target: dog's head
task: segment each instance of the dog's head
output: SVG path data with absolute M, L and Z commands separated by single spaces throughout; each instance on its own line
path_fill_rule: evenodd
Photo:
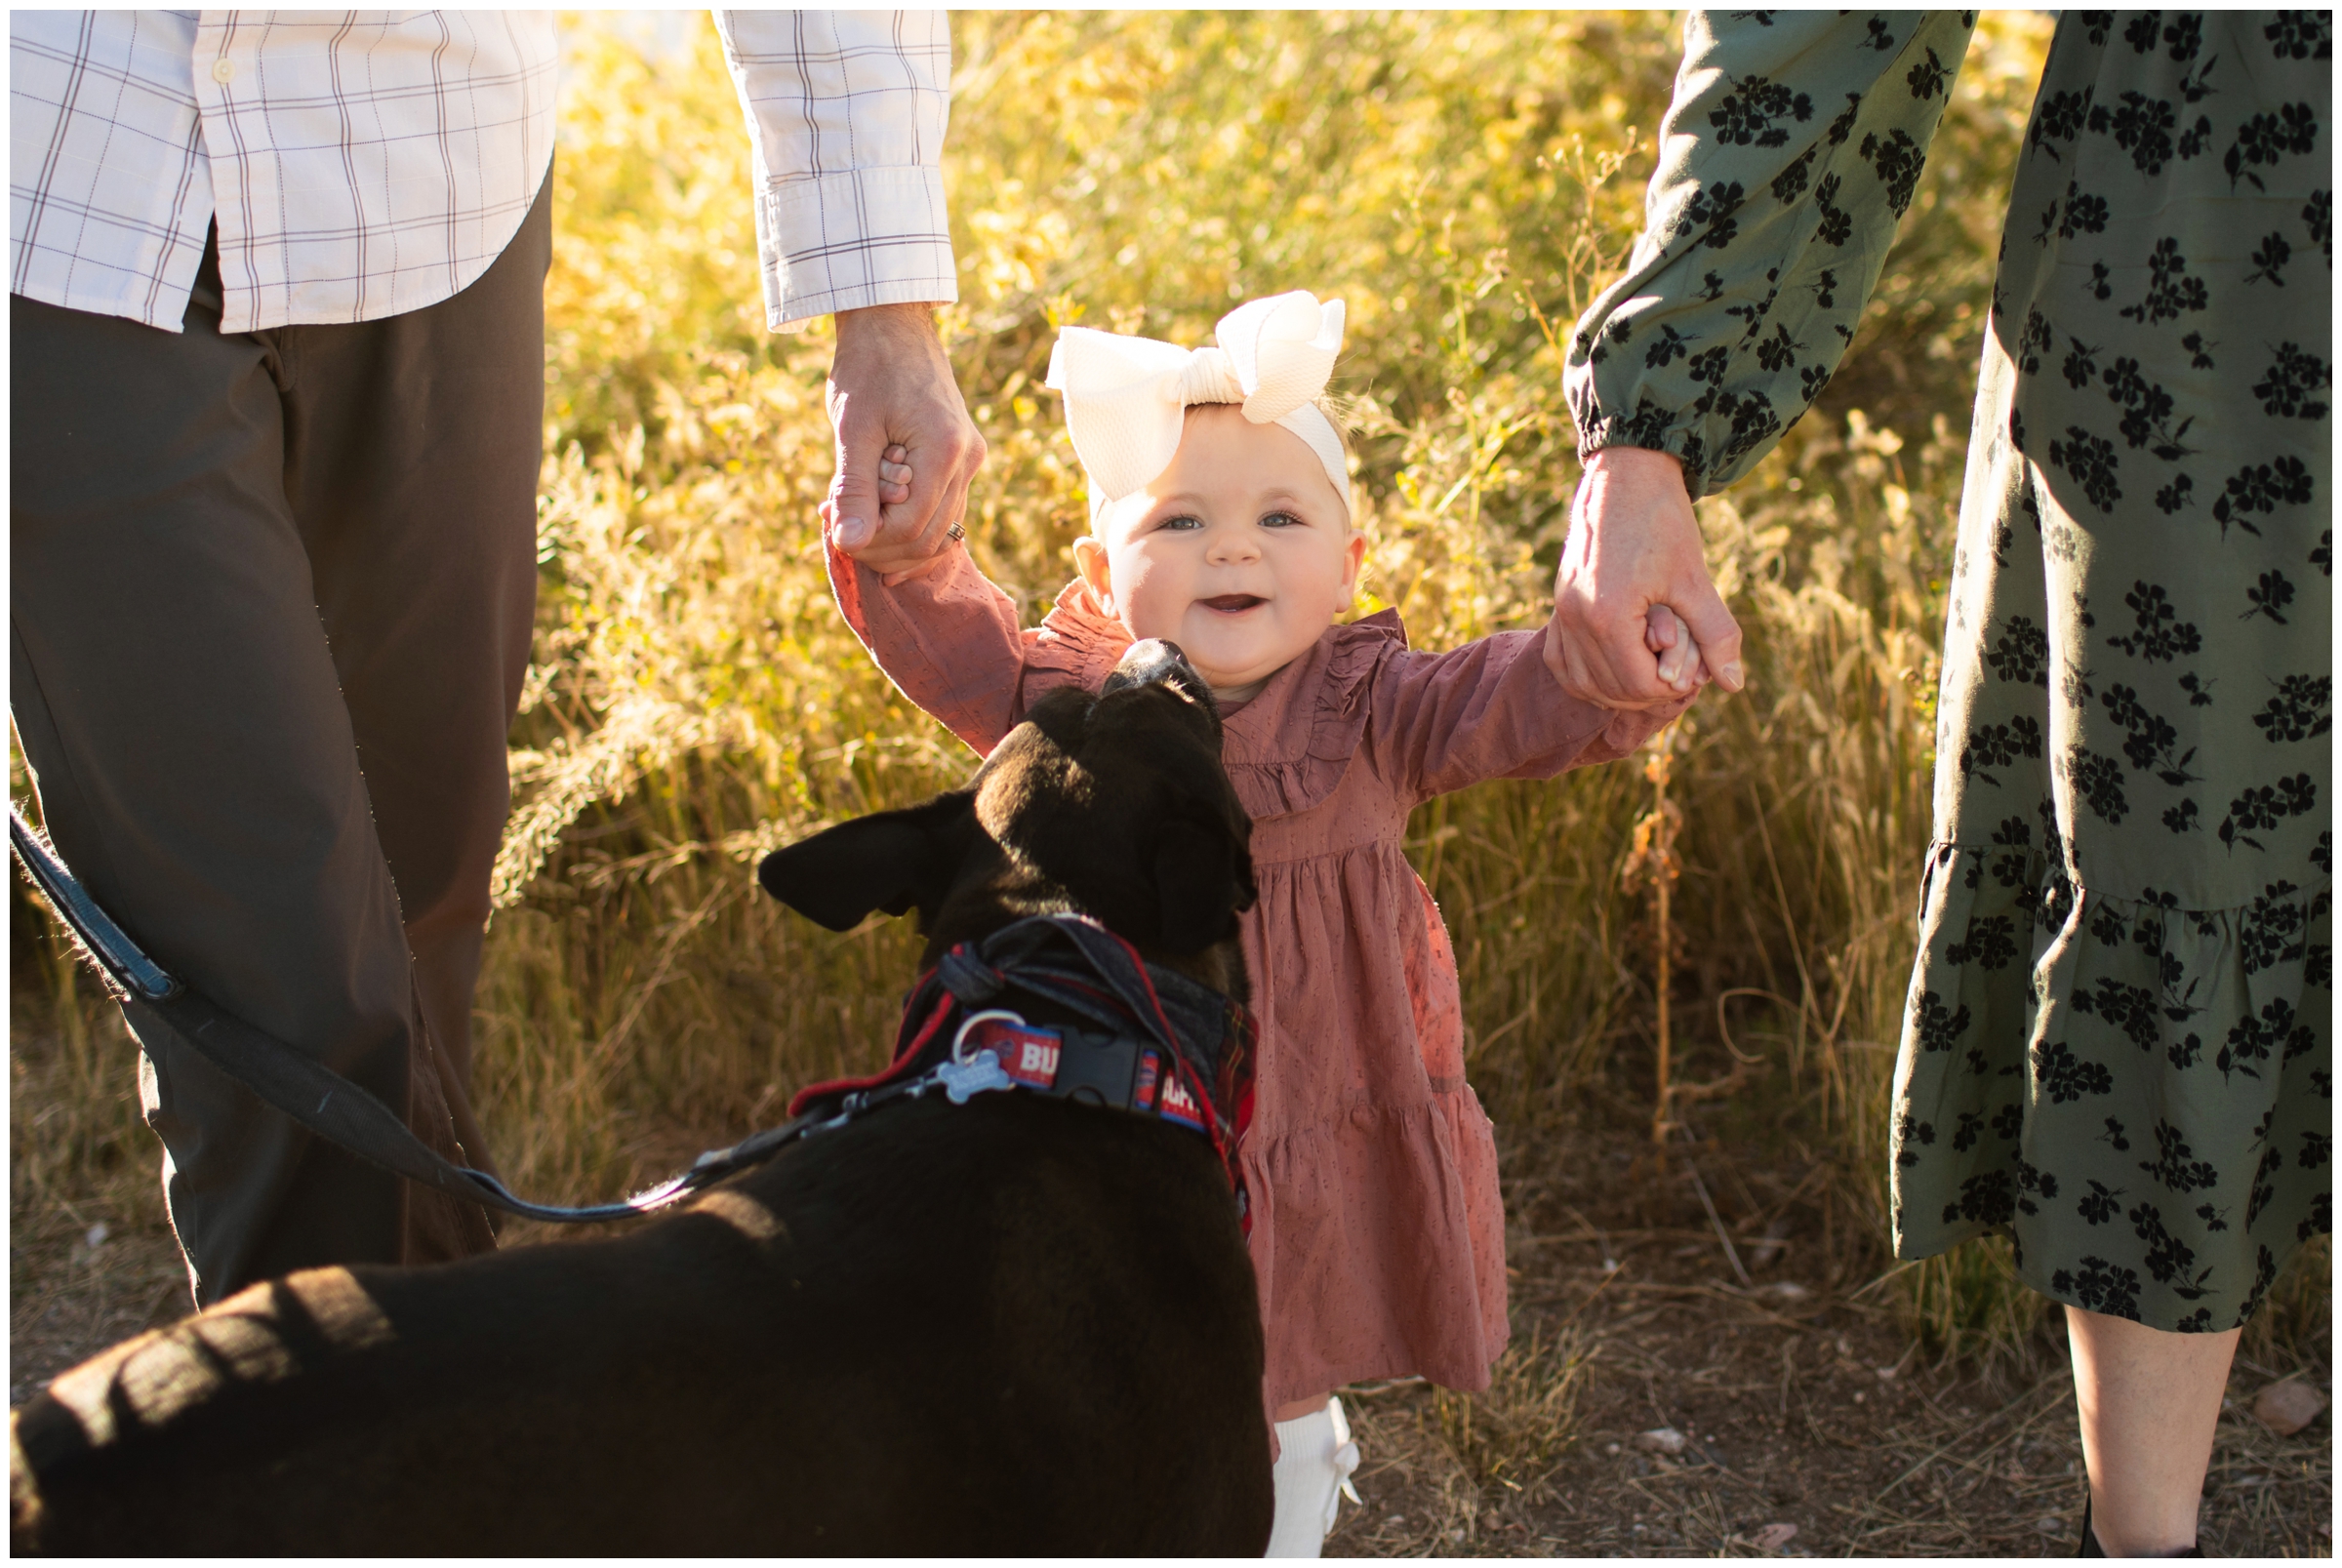
M 1250 824 L 1220 763 L 1221 725 L 1209 688 L 1170 642 L 1134 643 L 1096 696 L 1070 687 L 1046 694 L 964 787 L 915 807 L 870 815 L 824 831 L 770 855 L 759 867 L 760 884 L 778 900 L 832 930 L 849 930 L 876 908 L 897 916 L 915 908 L 928 941 L 926 963 L 959 941 L 977 939 L 1024 915 L 1078 910 L 1094 916 L 1146 954 L 1232 995 L 1243 987 L 1236 916 L 1256 900 L 1248 845 Z

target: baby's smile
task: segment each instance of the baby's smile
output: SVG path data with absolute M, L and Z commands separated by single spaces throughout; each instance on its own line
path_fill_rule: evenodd
M 1229 593 L 1201 599 L 1195 602 L 1210 610 L 1223 614 L 1235 615 L 1254 609 L 1269 602 L 1264 596 L 1246 593 Z

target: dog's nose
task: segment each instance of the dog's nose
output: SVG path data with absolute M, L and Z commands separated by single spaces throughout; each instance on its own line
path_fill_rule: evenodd
M 1129 687 L 1159 684 L 1176 685 L 1193 695 L 1209 691 L 1177 644 L 1167 640 L 1151 638 L 1133 642 L 1102 685 L 1102 696 Z

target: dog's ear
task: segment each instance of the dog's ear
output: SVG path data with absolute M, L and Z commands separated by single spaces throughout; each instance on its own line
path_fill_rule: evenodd
M 1197 952 L 1238 933 L 1237 913 L 1256 903 L 1248 854 L 1227 832 L 1190 821 L 1174 819 L 1157 835 L 1153 865 L 1159 902 L 1159 937 L 1164 947 L 1173 952 Z
M 768 894 L 833 932 L 850 930 L 876 908 L 900 917 L 915 906 L 930 910 L 939 906 L 966 854 L 968 833 L 973 830 L 973 792 L 961 789 L 910 808 L 874 814 L 834 826 L 768 855 L 759 866 L 758 880 Z

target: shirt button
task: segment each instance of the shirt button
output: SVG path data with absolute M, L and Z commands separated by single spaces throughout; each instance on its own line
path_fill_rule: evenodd
M 215 61 L 211 73 L 216 81 L 226 83 L 232 80 L 235 73 L 235 66 L 231 60 L 223 58 Z

